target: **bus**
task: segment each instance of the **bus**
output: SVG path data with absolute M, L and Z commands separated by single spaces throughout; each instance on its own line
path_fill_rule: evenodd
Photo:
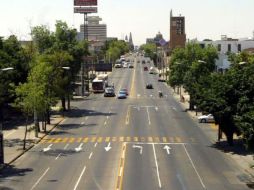
M 92 82 L 92 89 L 94 93 L 103 93 L 108 84 L 108 75 L 106 74 L 101 74 L 97 76 Z

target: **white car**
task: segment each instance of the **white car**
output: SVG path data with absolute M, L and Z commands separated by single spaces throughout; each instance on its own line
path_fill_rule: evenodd
M 211 114 L 207 114 L 209 115 L 203 115 L 198 117 L 198 121 L 201 123 L 205 123 L 214 122 L 215 120 L 214 121 L 214 116 Z

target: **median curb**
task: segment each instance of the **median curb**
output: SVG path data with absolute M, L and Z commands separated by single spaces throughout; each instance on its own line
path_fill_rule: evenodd
M 0 170 L 1 170 L 10 165 L 23 155 L 28 151 L 33 148 L 33 147 L 39 143 L 50 133 L 65 119 L 64 117 L 60 117 L 58 122 L 52 126 L 52 128 L 45 134 L 43 134 L 43 136 L 36 140 L 35 141 L 35 142 L 24 150 L 19 154 L 12 159 L 12 160 L 7 163 L 5 163 L 1 165 L 0 166 Z

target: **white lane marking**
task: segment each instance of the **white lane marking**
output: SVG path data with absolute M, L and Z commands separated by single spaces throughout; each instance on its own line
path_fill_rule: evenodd
M 50 150 L 52 145 L 54 144 L 50 144 L 48 147 L 43 149 L 43 152 L 46 152 Z
M 77 181 L 73 190 L 76 190 L 83 175 L 86 169 L 86 167 L 85 165 Z
M 184 149 L 192 165 L 192 166 L 194 169 L 198 177 L 203 188 L 203 189 L 207 189 L 206 188 L 201 177 L 198 172 L 189 154 L 185 146 L 185 144 L 183 144 Z
M 151 124 L 151 122 L 149 113 L 148 106 L 147 108 L 148 120 L 150 126 Z
M 109 116 L 107 116 L 107 119 L 109 119 Z M 110 112 L 109 113 L 110 115 Z
M 163 149 L 165 149 L 166 150 L 168 155 L 170 154 L 170 149 L 172 148 L 167 145 L 165 145 Z
M 97 143 L 98 145 L 97 141 L 94 146 L 95 147 L 97 147 Z
M 47 168 L 46 170 L 42 175 L 32 187 L 31 190 L 32 190 L 38 185 L 41 180 L 46 174 L 49 170 L 51 168 Z
M 110 141 L 107 146 L 108 147 L 105 147 L 106 152 L 107 152 L 113 147 L 109 146 L 111 145 Z
M 158 111 L 158 107 L 155 107 L 155 110 Z
M 88 117 L 85 117 L 86 122 L 88 119 Z
M 82 149 L 83 143 L 82 143 L 78 146 L 80 147 L 75 148 L 76 153 L 77 152 L 80 152 L 83 148 Z
M 107 125 L 107 121 L 105 121 L 104 124 L 105 127 Z
M 16 130 L 13 131 L 3 136 L 5 137 L 5 138 L 11 135 L 16 132 L 18 131 Z
M 93 154 L 93 152 L 91 152 L 89 156 L 89 158 L 90 160 Z
M 81 122 L 81 125 L 85 124 L 85 122 Z
M 162 188 L 160 177 L 158 165 L 157 160 L 157 158 L 155 150 L 155 146 L 156 145 L 152 144 L 153 145 L 153 149 L 155 162 L 157 174 L 158 179 L 159 187 Z
M 133 144 L 135 145 L 131 146 L 135 149 L 136 148 L 140 149 L 140 154 L 142 154 L 143 147 L 138 145 Z
M 65 151 L 69 145 L 70 144 L 66 144 L 64 148 Z
M 62 154 L 63 153 L 59 153 L 59 155 L 54 159 L 57 160 L 58 160 L 58 159 Z

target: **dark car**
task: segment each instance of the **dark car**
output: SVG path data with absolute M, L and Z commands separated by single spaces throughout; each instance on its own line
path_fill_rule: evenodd
M 142 64 L 145 64 L 147 62 L 144 60 L 142 60 Z
M 148 89 L 153 89 L 153 85 L 149 83 L 146 85 L 147 90 Z
M 115 93 L 113 88 L 111 87 L 107 88 L 106 88 L 104 93 L 104 97 L 115 97 Z
M 148 67 L 146 65 L 144 68 L 144 71 L 148 71 Z

